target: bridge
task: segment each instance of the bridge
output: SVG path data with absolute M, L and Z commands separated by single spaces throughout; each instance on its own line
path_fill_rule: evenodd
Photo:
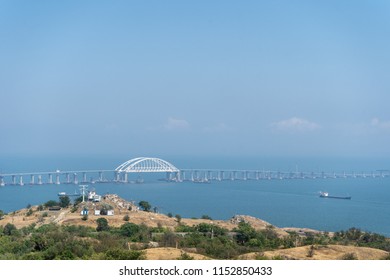
M 59 170 L 46 172 L 29 172 L 0 174 L 0 186 L 11 185 L 18 185 L 22 186 L 26 184 L 31 185 L 56 184 L 67 184 L 112 183 L 141 183 L 142 179 L 139 178 L 134 181 L 129 180 L 129 174 L 138 174 L 139 177 L 142 173 L 166 173 L 164 180 L 172 182 L 179 182 L 188 181 L 196 183 L 210 183 L 211 181 L 238 180 L 276 180 L 299 179 L 315 179 L 338 178 L 381 178 L 390 176 L 390 170 L 380 170 L 369 172 L 361 172 L 357 173 L 353 172 L 344 172 L 340 173 L 334 172 L 297 172 L 289 172 L 257 170 L 234 170 L 212 169 L 180 169 L 174 166 L 173 164 L 159 158 L 139 157 L 124 162 L 115 169 L 111 170 L 89 170 L 63 171 Z

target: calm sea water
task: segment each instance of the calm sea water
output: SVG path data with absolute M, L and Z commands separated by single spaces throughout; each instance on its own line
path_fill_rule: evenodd
M 353 227 L 390 236 L 390 178 L 320 179 L 224 181 L 207 184 L 195 184 L 190 182 L 176 183 L 158 181 L 155 177 L 144 177 L 145 184 L 98 184 L 90 185 L 100 194 L 115 193 L 128 200 L 147 200 L 161 212 L 179 214 L 183 217 L 199 217 L 205 213 L 215 219 L 228 219 L 237 214 L 243 214 L 258 217 L 280 227 L 305 227 L 328 231 L 344 230 Z M 180 168 L 213 168 L 258 169 L 289 171 L 343 171 L 374 171 L 380 169 L 388 169 L 390 162 L 386 159 L 352 159 L 308 158 L 304 159 L 288 158 L 208 158 L 178 157 L 176 158 L 164 158 Z M 57 158 L 22 158 L 8 157 L 0 159 L 0 173 L 32 171 L 103 169 L 114 169 L 127 158 Z M 74 185 L 52 185 L 32 186 L 0 186 L 0 208 L 8 213 L 31 204 L 40 204 L 52 199 L 58 200 L 57 193 L 63 191 L 71 193 L 79 189 Z M 332 194 L 352 196 L 352 200 L 322 199 L 318 197 L 318 191 L 326 191 Z

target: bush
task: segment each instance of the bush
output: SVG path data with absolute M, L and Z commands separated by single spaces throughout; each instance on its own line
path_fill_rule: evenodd
M 4 226 L 3 230 L 3 234 L 6 235 L 10 236 L 15 234 L 17 231 L 16 226 L 12 224 L 8 223 Z
M 44 204 L 44 205 L 46 208 L 56 206 L 60 205 L 59 204 L 58 202 L 53 200 L 50 200 L 45 203 Z
M 32 208 L 28 208 L 30 209 L 26 212 L 26 216 L 30 216 L 34 213 L 33 212 Z
M 213 219 L 209 216 L 207 215 L 203 215 L 202 214 L 201 219 L 206 219 L 211 220 Z
M 63 208 L 67 208 L 70 204 L 71 202 L 69 196 L 61 196 L 59 199 L 59 206 Z
M 144 252 L 140 251 L 127 250 L 123 249 L 110 249 L 112 250 L 108 250 L 105 254 L 105 259 L 108 260 L 141 260 L 145 259 Z
M 129 215 L 125 215 L 123 218 L 124 221 L 128 222 L 130 219 Z
M 146 201 L 140 201 L 139 203 L 139 207 L 144 211 L 149 212 L 152 207 L 150 203 Z
M 182 252 L 179 258 L 176 259 L 179 260 L 194 260 L 194 257 L 191 256 L 185 252 Z
M 341 259 L 342 260 L 356 260 L 358 259 L 355 253 L 347 253 L 343 255 Z
M 97 222 L 97 226 L 96 231 L 108 231 L 109 229 L 109 227 L 107 219 L 103 218 L 99 218 L 95 221 Z

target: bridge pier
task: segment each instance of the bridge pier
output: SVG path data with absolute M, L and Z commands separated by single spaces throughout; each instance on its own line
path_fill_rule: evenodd
M 53 184 L 53 179 L 52 174 L 48 174 L 48 184 Z
M 73 176 L 73 184 L 77 185 L 78 183 L 78 178 L 77 173 L 74 173 Z
M 41 185 L 43 184 L 42 179 L 42 175 L 38 175 L 38 183 L 36 184 Z
M 30 181 L 30 185 L 34 185 L 35 183 L 35 177 L 32 173 L 31 176 Z
M 66 184 L 71 184 L 71 180 L 70 175 L 69 173 L 65 173 L 66 180 Z
M 16 175 L 12 175 L 12 185 L 16 185 Z
M 23 177 L 21 174 L 19 180 L 19 185 L 22 186 L 24 185 L 23 178 Z
M 208 171 L 207 178 L 208 180 L 212 180 L 213 178 L 212 171 Z
M 128 173 L 126 172 L 124 172 L 123 177 L 123 183 L 128 183 Z
M 57 173 L 56 176 L 56 184 L 59 185 L 60 183 L 60 174 Z
M 115 171 L 114 176 L 115 179 L 114 180 L 115 182 L 119 182 L 120 181 L 120 177 L 119 172 Z
M 3 176 L 0 176 L 0 186 L 5 186 L 4 176 L 3 178 Z
M 87 183 L 87 176 L 86 172 L 83 172 L 83 182 L 81 183 Z
M 184 170 L 181 170 L 180 173 L 180 179 L 181 181 L 185 181 L 186 179 L 185 173 L 186 174 Z

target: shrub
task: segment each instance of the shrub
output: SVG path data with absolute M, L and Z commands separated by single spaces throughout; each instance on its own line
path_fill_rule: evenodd
M 341 259 L 344 260 L 356 260 L 358 259 L 355 253 L 347 253 L 343 255 Z
M 32 208 L 28 208 L 30 209 L 26 212 L 26 216 L 30 216 L 34 213 L 33 212 Z
M 108 231 L 109 229 L 109 227 L 107 219 L 103 218 L 99 218 L 95 221 L 97 222 L 97 226 L 96 231 Z
M 201 219 L 206 219 L 211 220 L 213 219 L 209 216 L 207 215 L 203 215 L 202 214 Z
M 47 201 L 44 205 L 46 208 L 50 207 L 57 206 L 59 205 L 57 201 L 51 200 Z
M 191 256 L 185 252 L 182 252 L 179 258 L 176 259 L 179 260 L 194 260 L 194 257 Z

